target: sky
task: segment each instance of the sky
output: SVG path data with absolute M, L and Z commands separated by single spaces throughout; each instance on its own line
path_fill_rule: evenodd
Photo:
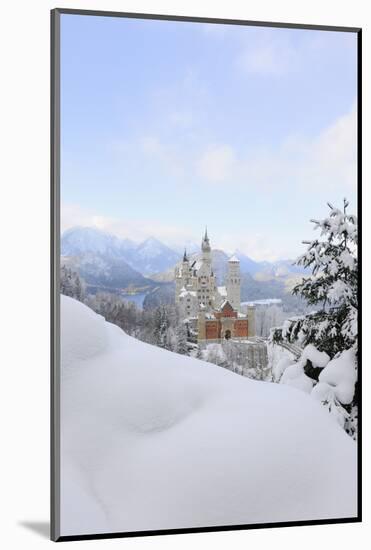
M 354 33 L 117 18 L 64 14 L 61 18 L 61 230 L 76 226 L 96 226 L 119 236 L 141 241 L 152 235 L 172 247 L 199 241 L 206 224 L 213 247 L 232 252 L 237 249 L 257 260 L 273 260 L 297 257 L 304 249 L 301 241 L 315 236 L 310 219 L 324 217 L 328 212 L 327 201 L 340 207 L 344 196 L 350 200 L 350 210 L 356 211 L 356 111 L 357 37 Z

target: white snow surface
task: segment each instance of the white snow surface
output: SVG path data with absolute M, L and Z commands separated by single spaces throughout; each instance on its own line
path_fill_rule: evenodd
M 313 344 L 308 344 L 304 349 L 301 358 L 301 363 L 304 365 L 309 358 L 314 367 L 324 368 L 330 360 L 329 356 L 326 352 L 322 352 L 317 349 Z
M 303 366 L 300 361 L 288 366 L 283 373 L 280 382 L 283 384 L 288 385 L 303 391 L 309 393 L 313 390 L 314 381 L 305 374 Z
M 61 296 L 61 535 L 70 535 L 122 531 L 151 530 L 351 517 L 356 516 L 356 445 L 314 399 L 285 385 L 250 380 L 220 367 L 145 344 L 127 335 L 117 327 L 106 322 L 82 304 L 68 297 Z
M 319 383 L 323 383 L 331 386 L 336 397 L 342 404 L 350 404 L 353 400 L 357 376 L 355 356 L 355 349 L 350 349 L 342 352 L 340 355 L 329 362 L 319 376 Z

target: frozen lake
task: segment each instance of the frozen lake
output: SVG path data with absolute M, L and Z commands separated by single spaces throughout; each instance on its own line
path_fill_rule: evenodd
M 126 301 L 133 302 L 138 308 L 143 309 L 143 305 L 144 299 L 148 292 L 142 292 L 144 293 L 130 294 L 122 294 L 121 296 L 124 301 Z

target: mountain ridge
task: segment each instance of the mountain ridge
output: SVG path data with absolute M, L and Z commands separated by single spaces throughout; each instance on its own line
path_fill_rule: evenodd
M 86 282 L 90 291 L 107 290 L 117 293 L 128 292 L 150 292 L 158 287 L 162 289 L 157 298 L 170 300 L 174 281 L 174 268 L 182 262 L 182 255 L 176 252 L 152 235 L 140 243 L 118 237 L 96 228 L 75 227 L 70 229 L 63 234 L 61 240 L 61 263 L 77 271 Z M 236 249 L 235 255 L 239 258 L 241 266 L 241 300 L 264 298 L 284 298 L 289 304 L 296 302 L 289 292 L 304 272 L 301 268 L 297 269 L 290 260 L 281 260 L 277 262 L 257 262 Z M 212 249 L 212 265 L 218 285 L 224 285 L 230 255 L 220 249 Z M 191 263 L 200 259 L 201 253 L 197 252 L 189 255 Z
M 139 243 L 127 238 L 122 238 L 110 233 L 94 227 L 77 226 L 68 229 L 61 235 L 61 256 L 76 256 L 90 252 L 100 253 L 105 255 L 122 257 L 133 269 L 140 271 L 143 275 L 148 276 L 173 268 L 182 256 L 178 247 L 172 248 L 153 236 L 148 237 Z M 238 249 L 232 253 L 240 259 L 241 272 L 247 272 L 253 275 L 257 273 L 263 273 L 267 275 L 280 276 L 290 273 L 302 273 L 306 272 L 301 267 L 294 265 L 293 260 L 285 259 L 271 262 L 265 261 L 256 261 Z M 222 253 L 229 258 L 232 254 L 219 249 L 213 249 Z M 199 252 L 194 250 L 191 254 L 192 258 L 199 256 Z

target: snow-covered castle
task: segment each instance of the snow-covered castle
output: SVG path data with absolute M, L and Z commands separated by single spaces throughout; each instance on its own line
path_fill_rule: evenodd
M 218 341 L 231 338 L 245 339 L 254 334 L 253 308 L 245 314 L 241 312 L 240 285 L 241 287 L 240 263 L 237 257 L 233 256 L 229 259 L 227 272 L 225 280 L 225 286 L 217 286 L 216 278 L 212 268 L 212 253 L 209 239 L 206 228 L 201 245 L 201 257 L 191 262 L 185 250 L 181 265 L 175 268 L 175 302 L 182 320 L 188 319 L 192 323 L 197 323 L 198 341 L 209 340 Z

